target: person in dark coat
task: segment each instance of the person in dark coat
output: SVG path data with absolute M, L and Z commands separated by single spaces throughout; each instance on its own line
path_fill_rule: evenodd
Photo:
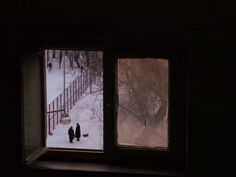
M 75 132 L 75 136 L 77 139 L 78 142 L 81 136 L 81 132 L 79 123 L 77 123 Z
M 68 131 L 69 139 L 70 143 L 73 143 L 74 135 L 74 131 L 72 126 L 71 126 Z

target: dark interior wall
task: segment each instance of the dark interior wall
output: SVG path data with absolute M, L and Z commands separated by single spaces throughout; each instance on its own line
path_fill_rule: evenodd
M 234 33 L 227 34 L 227 31 L 221 31 L 216 33 L 213 31 L 209 31 L 206 35 L 198 36 L 196 41 L 193 45 L 192 60 L 190 65 L 189 94 L 189 141 L 190 163 L 190 169 L 193 168 L 193 173 L 201 176 L 202 172 L 208 175 L 213 174 L 223 176 L 230 173 L 232 166 L 229 160 L 231 159 L 234 151 L 232 147 L 233 124 L 231 124 L 235 109 L 234 98 L 235 100 L 235 86 L 234 82 L 235 72 L 234 48 L 232 44 L 234 40 Z
M 231 171 L 233 166 L 230 162 L 235 150 L 233 148 L 234 135 L 232 122 L 235 116 L 236 105 L 234 101 L 236 97 L 235 88 L 235 52 L 236 26 L 233 5 L 222 2 L 184 2 L 183 0 L 174 2 L 145 0 L 133 1 L 108 1 L 78 1 L 73 3 L 65 2 L 49 2 L 24 0 L 13 3 L 6 2 L 4 14 L 0 24 L 1 56 L 1 109 L 3 113 L 1 119 L 1 141 L 6 145 L 1 145 L 1 157 L 4 156 L 1 170 L 9 176 L 22 176 L 19 164 L 20 160 L 20 95 L 20 82 L 18 62 L 19 57 L 32 52 L 39 47 L 55 42 L 68 40 L 83 41 L 87 46 L 91 40 L 95 45 L 108 47 L 131 46 L 182 45 L 187 47 L 189 51 L 188 58 L 188 170 L 188 176 L 208 176 L 212 175 L 225 176 Z M 55 173 L 47 171 L 31 172 L 31 175 L 54 176 L 67 176 L 67 173 Z M 70 176 L 77 176 L 76 173 Z

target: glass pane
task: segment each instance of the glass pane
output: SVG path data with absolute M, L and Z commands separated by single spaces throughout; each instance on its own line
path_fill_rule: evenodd
M 101 150 L 103 149 L 103 52 L 101 51 L 62 50 L 45 50 L 46 81 L 47 89 L 47 138 L 46 143 L 47 147 L 66 148 L 80 149 Z
M 23 95 L 23 113 L 24 121 L 23 119 L 24 125 L 24 142 L 25 160 L 29 159 L 29 157 L 41 148 L 43 144 L 42 133 L 42 124 L 44 116 L 43 115 L 42 103 L 43 101 L 41 96 L 42 80 L 42 72 L 40 62 L 41 57 L 37 56 L 36 56 L 25 59 L 23 62 L 22 71 L 22 77 L 23 87 L 22 91 Z
M 140 148 L 161 148 L 168 149 L 168 59 L 146 58 L 141 59 L 137 58 L 123 58 L 118 60 L 118 95 L 119 99 L 118 108 L 117 128 L 118 138 L 118 145 L 135 147 Z

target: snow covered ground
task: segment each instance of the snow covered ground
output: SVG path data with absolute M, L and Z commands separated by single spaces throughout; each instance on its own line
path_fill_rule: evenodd
M 72 120 L 70 124 L 66 125 L 58 124 L 54 130 L 52 131 L 52 135 L 47 135 L 46 146 L 49 147 L 63 148 L 90 149 L 103 150 L 103 120 L 99 118 L 95 115 L 95 112 L 99 112 L 100 109 L 103 110 L 100 103 L 102 103 L 103 98 L 102 94 L 97 95 L 97 93 L 93 94 L 89 94 L 89 87 L 88 90 L 84 93 L 82 97 L 70 111 L 69 114 Z M 63 69 L 59 70 L 59 66 L 57 62 L 53 62 L 53 68 L 51 72 L 47 72 L 47 99 L 49 103 L 61 93 L 63 89 Z M 69 143 L 68 130 L 71 125 L 75 131 L 77 121 L 80 125 L 81 129 L 81 135 L 80 142 L 74 139 L 73 143 Z M 71 70 L 67 69 L 66 72 L 66 85 L 69 85 L 80 73 L 80 69 L 75 69 Z M 86 137 L 83 137 L 82 135 L 87 133 L 90 134 Z M 96 85 L 93 85 L 93 90 L 96 89 Z M 92 110 L 97 109 L 96 111 Z
M 64 85 L 63 78 L 64 74 L 63 67 L 63 62 L 60 70 L 59 67 L 59 61 L 54 59 L 52 63 L 52 67 L 53 66 L 51 71 L 46 72 L 47 84 L 47 102 L 48 104 L 60 94 L 63 90 L 63 83 Z M 65 75 L 66 87 L 70 85 L 70 84 L 80 73 L 80 69 L 76 68 L 72 69 L 74 70 L 68 69 L 69 65 L 69 62 L 67 58 L 66 60 L 66 66 Z
M 52 131 L 53 135 L 48 135 L 47 140 L 47 147 L 71 148 L 88 149 L 99 149 L 99 150 L 103 149 L 103 122 L 95 116 L 93 115 L 91 110 L 89 108 L 89 104 L 93 102 L 96 96 L 95 94 L 91 95 L 87 93 L 85 93 L 82 99 L 79 101 L 77 103 L 72 109 L 69 114 L 72 120 L 70 124 L 68 125 L 62 125 L 60 124 L 55 127 L 57 128 Z M 80 125 L 81 129 L 81 135 L 84 134 L 88 133 L 89 135 L 90 136 L 86 137 L 81 136 L 80 141 L 75 140 L 71 144 L 69 141 L 68 134 L 68 130 L 70 126 L 73 126 L 74 131 L 75 129 L 77 121 Z

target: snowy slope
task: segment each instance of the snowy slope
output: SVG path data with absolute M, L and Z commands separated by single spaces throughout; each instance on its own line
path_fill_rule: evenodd
M 51 71 L 46 72 L 46 76 L 47 80 L 46 84 L 47 86 L 47 102 L 48 104 L 60 94 L 63 90 L 63 78 L 64 74 L 63 67 L 63 62 L 60 70 L 59 68 L 59 64 L 58 60 L 53 60 L 53 66 Z M 66 87 L 77 77 L 78 77 L 80 73 L 80 69 L 76 68 L 72 69 L 74 70 L 68 69 L 69 63 L 68 59 L 66 60 L 66 70 L 65 75 Z

